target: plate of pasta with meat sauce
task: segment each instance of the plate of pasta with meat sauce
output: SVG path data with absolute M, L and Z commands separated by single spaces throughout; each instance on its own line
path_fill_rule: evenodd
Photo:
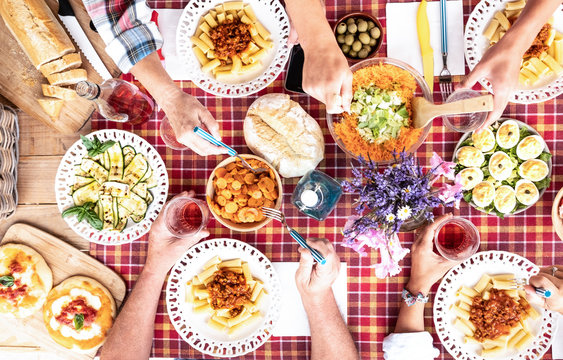
M 519 87 L 514 93 L 510 101 L 523 104 L 544 102 L 563 93 L 563 5 L 560 5 L 552 16 L 542 28 L 523 57 L 519 75 Z M 477 4 L 469 17 L 465 30 L 465 56 L 470 71 L 478 64 L 486 51 L 500 40 L 518 18 L 526 4 L 526 0 L 483 0 Z M 481 86 L 492 92 L 491 83 L 484 79 L 480 79 Z
M 202 242 L 194 246 L 179 259 L 172 269 L 166 288 L 166 301 L 169 316 L 176 330 L 187 343 L 203 353 L 217 357 L 230 358 L 252 352 L 268 340 L 279 317 L 281 304 L 281 285 L 277 274 L 272 264 L 267 257 L 255 248 L 241 241 L 229 239 L 215 239 Z
M 269 85 L 284 69 L 289 56 L 288 42 L 290 26 L 288 17 L 279 0 L 251 0 L 239 1 L 193 0 L 187 5 L 180 18 L 177 29 L 176 38 L 177 54 L 185 66 L 186 72 L 197 86 L 209 93 L 225 97 L 242 97 L 255 93 Z
M 442 344 L 451 355 L 460 360 L 495 359 L 512 360 L 521 359 L 532 360 L 541 358 L 551 345 L 554 332 L 554 314 L 536 305 L 530 304 L 523 289 L 513 287 L 512 279 L 527 279 L 539 272 L 539 268 L 528 260 L 518 255 L 501 251 L 487 251 L 478 253 L 450 270 L 443 279 L 436 293 L 433 310 L 435 328 Z

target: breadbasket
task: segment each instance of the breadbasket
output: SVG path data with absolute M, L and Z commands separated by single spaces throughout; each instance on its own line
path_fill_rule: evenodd
M 17 204 L 17 165 L 19 156 L 18 145 L 19 133 L 17 113 L 10 107 L 0 104 L 0 221 L 5 220 L 15 213 Z

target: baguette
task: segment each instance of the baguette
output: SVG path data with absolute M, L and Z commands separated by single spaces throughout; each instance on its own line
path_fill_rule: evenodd
M 58 119 L 62 109 L 64 102 L 64 100 L 58 99 L 50 99 L 44 98 L 46 99 L 37 99 L 38 102 L 43 109 L 50 117 L 53 121 L 57 120 Z
M 42 84 L 42 88 L 43 94 L 44 95 L 48 97 L 52 97 L 61 99 L 66 100 L 72 100 L 76 98 L 77 98 L 77 96 L 76 92 L 72 89 L 65 88 L 57 86 Z
M 65 72 L 48 75 L 47 78 L 51 85 L 56 85 L 60 86 L 69 85 L 75 84 L 81 81 L 87 80 L 87 74 L 86 70 L 82 69 L 74 69 Z
M 80 67 L 82 63 L 80 53 L 72 53 L 64 56 L 60 59 L 52 61 L 41 66 L 39 69 L 46 78 L 49 75 Z
M 74 45 L 44 0 L 0 0 L 0 14 L 9 29 L 31 61 L 34 66 L 38 69 L 42 65 L 75 51 Z

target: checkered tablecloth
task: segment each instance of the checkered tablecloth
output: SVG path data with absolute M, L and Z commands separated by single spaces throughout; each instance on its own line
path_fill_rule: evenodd
M 482 241 L 481 250 L 502 250 L 517 253 L 540 265 L 563 264 L 563 242 L 554 234 L 550 217 L 552 202 L 557 192 L 563 185 L 563 161 L 560 156 L 563 141 L 557 139 L 557 129 L 562 135 L 563 125 L 557 126 L 556 117 L 563 114 L 563 103 L 559 99 L 536 105 L 509 105 L 504 115 L 526 122 L 536 128 L 546 141 L 553 155 L 553 173 L 551 186 L 535 206 L 523 213 L 501 220 L 494 216 L 486 216 L 462 202 L 460 215 L 469 219 L 479 228 Z M 342 261 L 348 262 L 348 326 L 363 359 L 383 359 L 381 344 L 385 336 L 392 331 L 397 317 L 400 301 L 400 293 L 410 274 L 409 257 L 403 261 L 403 270 L 398 276 L 385 280 L 377 279 L 370 265 L 379 261 L 377 253 L 373 252 L 363 259 L 348 249 L 336 246 Z M 210 173 L 222 157 L 200 158 L 189 151 L 179 152 L 167 148 L 159 137 L 158 128 L 162 114 L 155 114 L 147 124 L 137 128 L 122 127 L 143 137 L 156 147 L 166 163 L 170 180 L 170 195 L 189 189 L 195 189 L 199 197 L 203 198 L 206 181 Z M 276 81 L 258 94 L 240 99 L 225 99 L 206 94 L 187 81 L 178 83 L 186 92 L 197 97 L 221 123 L 223 139 L 241 153 L 250 152 L 245 145 L 242 130 L 246 110 L 257 97 L 266 93 L 283 92 L 284 72 Z M 341 240 L 340 230 L 351 213 L 352 195 L 343 196 L 335 212 L 325 222 L 318 222 L 300 214 L 290 203 L 290 198 L 298 179 L 284 179 L 284 210 L 290 224 L 307 237 L 325 237 L 337 245 Z M 227 237 L 242 240 L 258 248 L 272 261 L 298 261 L 297 243 L 274 221 L 256 233 L 245 234 L 233 233 L 212 219 L 208 225 L 212 237 Z M 92 244 L 90 253 L 123 276 L 131 289 L 143 266 L 147 247 L 146 237 L 132 243 L 117 247 L 108 247 Z M 326 145 L 326 157 L 318 168 L 339 180 L 350 176 L 350 160 L 337 146 L 328 132 L 324 106 L 308 96 L 291 94 L 292 98 L 316 119 L 323 129 Z M 166 313 L 164 289 L 157 312 L 152 356 L 160 357 L 205 358 L 180 339 Z M 254 353 L 242 357 L 246 359 L 307 358 L 310 351 L 310 337 L 273 337 Z M 450 131 L 437 119 L 427 139 L 416 154 L 423 164 L 428 164 L 433 150 L 449 160 L 461 134 Z M 339 1 L 327 0 L 327 15 L 332 24 L 341 16 L 352 11 L 367 11 L 377 16 L 385 27 L 385 1 L 357 0 Z M 431 305 L 427 306 L 425 316 L 426 329 L 434 334 L 435 344 L 442 352 L 440 359 L 452 359 L 441 346 L 433 328 Z M 187 4 L 188 0 L 148 0 L 153 8 L 181 8 Z M 92 129 L 121 128 L 115 124 L 93 119 Z M 410 247 L 414 238 L 412 233 L 399 235 L 405 247 Z M 465 20 L 478 0 L 464 1 Z M 385 41 L 379 52 L 380 57 L 386 55 Z M 552 359 L 550 350 L 543 359 Z M 438 94 L 435 100 L 440 101 Z

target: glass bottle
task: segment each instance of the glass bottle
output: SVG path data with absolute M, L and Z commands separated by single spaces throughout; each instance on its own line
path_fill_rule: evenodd
M 108 79 L 100 85 L 87 81 L 81 81 L 77 83 L 75 89 L 77 94 L 84 98 L 95 102 L 99 113 L 105 118 L 111 121 L 126 123 L 133 125 L 139 125 L 147 122 L 154 109 L 154 103 L 151 98 L 138 89 L 135 85 L 120 79 Z
M 336 180 L 322 172 L 317 170 L 312 170 L 302 177 L 298 183 L 292 196 L 292 204 L 298 208 L 304 214 L 317 220 L 322 221 L 326 219 L 336 206 L 342 194 L 342 189 L 340 185 Z

